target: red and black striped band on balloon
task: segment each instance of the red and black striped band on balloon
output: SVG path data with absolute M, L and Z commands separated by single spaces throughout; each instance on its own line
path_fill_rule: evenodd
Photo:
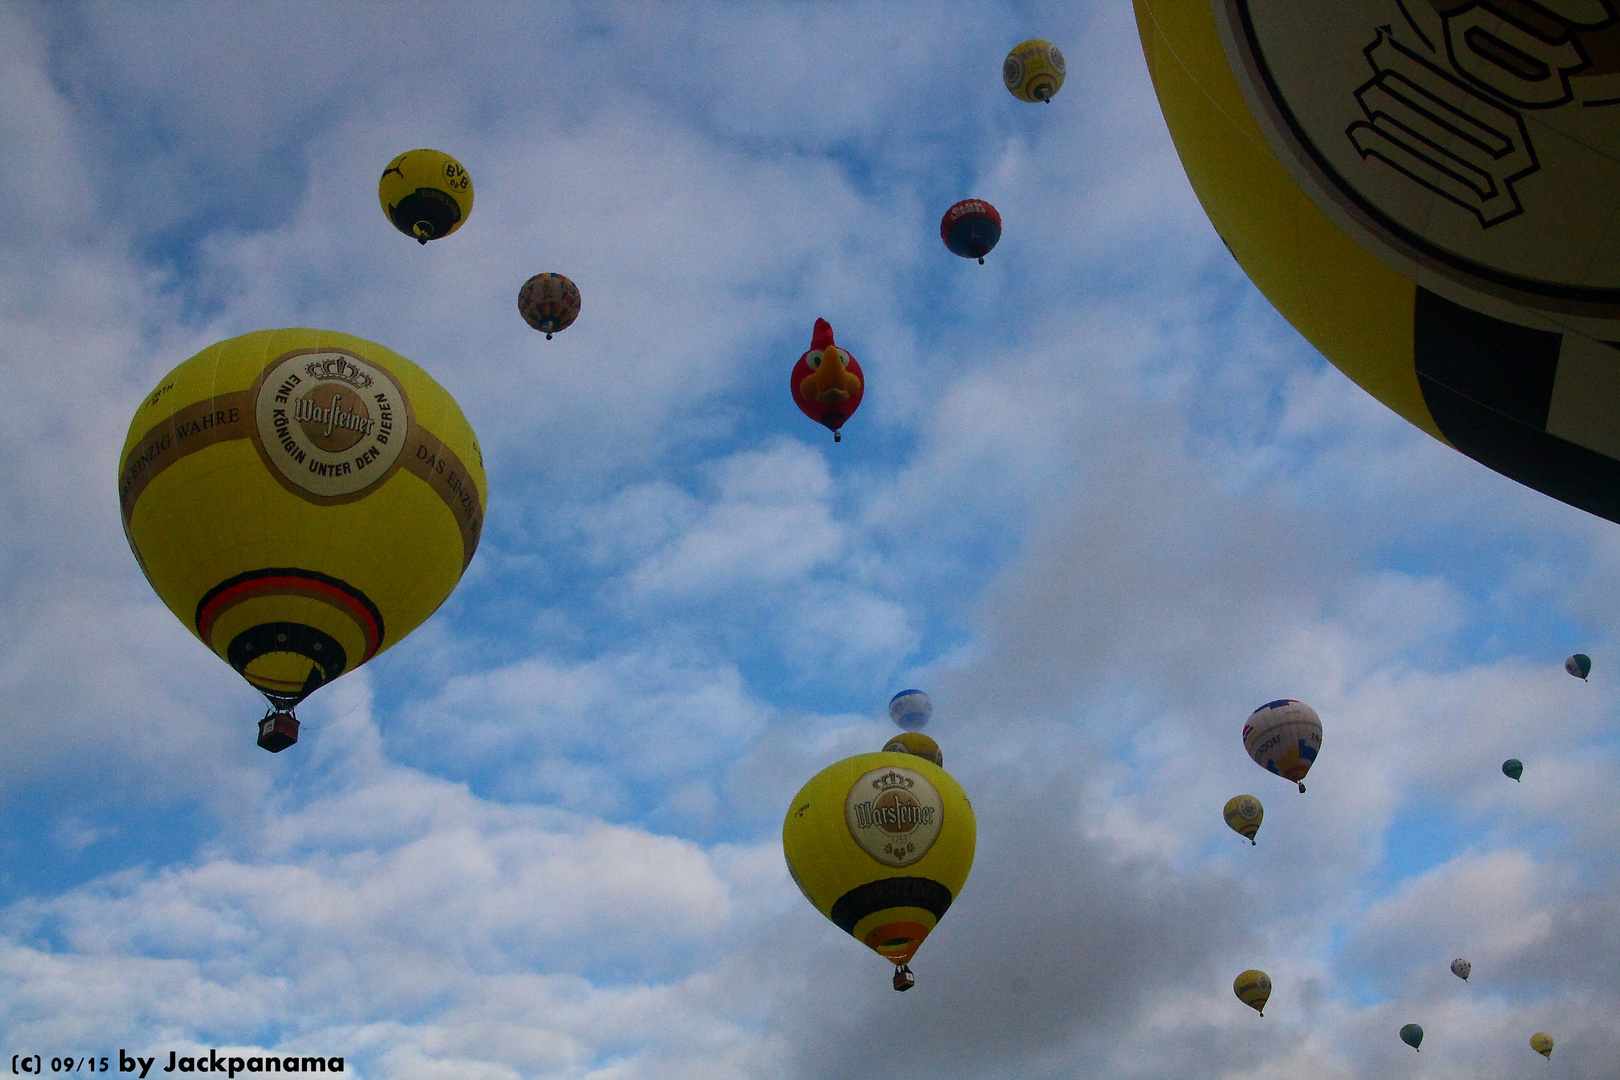
M 951 891 L 935 880 L 918 877 L 892 877 L 877 880 L 857 887 L 844 894 L 832 906 L 828 918 L 847 933 L 853 934 L 856 926 L 862 919 L 876 912 L 895 907 L 914 907 L 929 911 L 937 919 L 943 917 L 953 900 Z
M 342 580 L 318 572 L 295 568 L 267 568 L 245 572 L 220 583 L 206 593 L 197 604 L 195 627 L 200 638 L 211 649 L 215 648 L 212 636 L 214 625 L 222 614 L 243 601 L 262 596 L 303 596 L 322 601 L 346 613 L 361 630 L 365 641 L 365 652 L 356 665 L 363 664 L 374 656 L 383 641 L 384 623 L 380 610 L 365 594 Z

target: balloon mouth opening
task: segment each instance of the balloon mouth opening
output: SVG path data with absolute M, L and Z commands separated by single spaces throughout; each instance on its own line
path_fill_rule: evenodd
M 425 245 L 428 241 L 434 237 L 435 231 L 431 223 L 424 221 L 417 221 L 413 226 L 412 231 L 419 243 Z

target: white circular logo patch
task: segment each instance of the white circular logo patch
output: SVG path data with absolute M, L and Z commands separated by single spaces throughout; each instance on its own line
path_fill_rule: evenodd
M 315 496 L 334 499 L 357 494 L 389 475 L 402 450 L 408 430 L 406 399 L 402 389 L 386 370 L 360 356 L 342 349 L 298 351 L 281 357 L 264 374 L 255 398 L 255 438 L 268 460 L 288 482 Z
M 936 841 L 943 823 L 943 800 L 934 785 L 921 773 L 910 769 L 889 766 L 868 772 L 857 780 L 846 797 L 845 813 L 849 830 L 859 845 L 878 862 L 893 867 L 904 867 L 919 861 Z

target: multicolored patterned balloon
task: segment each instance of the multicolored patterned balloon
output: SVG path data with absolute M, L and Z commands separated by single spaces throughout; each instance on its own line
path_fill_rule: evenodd
M 1302 781 L 1316 759 L 1322 742 L 1322 723 L 1312 707 L 1293 699 L 1279 699 L 1261 706 L 1250 715 L 1243 729 L 1242 736 L 1245 748 L 1253 760 L 1268 771 L 1297 783 L 1301 794 L 1306 790 Z
M 581 294 L 573 281 L 560 274 L 547 272 L 532 276 L 520 289 L 518 309 L 525 321 L 535 330 L 545 333 L 547 340 L 552 339 L 553 334 L 571 326 L 581 311 Z

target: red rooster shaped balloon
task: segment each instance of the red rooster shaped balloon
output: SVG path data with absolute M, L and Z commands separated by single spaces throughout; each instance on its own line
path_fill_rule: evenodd
M 825 319 L 817 318 L 810 350 L 801 356 L 792 371 L 790 385 L 795 403 L 810 418 L 832 430 L 836 442 L 841 440 L 840 428 L 858 408 L 864 393 L 864 376 L 859 364 L 852 355 L 834 344 L 833 330 Z

